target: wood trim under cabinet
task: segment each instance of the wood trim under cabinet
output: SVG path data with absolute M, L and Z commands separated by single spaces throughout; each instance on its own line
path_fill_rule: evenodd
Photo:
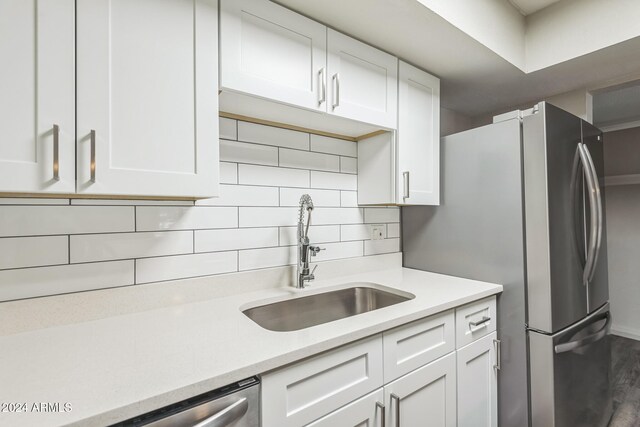
M 323 136 L 355 142 L 363 137 L 353 137 L 334 133 L 317 130 L 294 125 L 266 120 L 246 116 L 237 114 L 220 111 L 219 116 L 221 117 L 243 121 L 252 123 L 281 128 Z

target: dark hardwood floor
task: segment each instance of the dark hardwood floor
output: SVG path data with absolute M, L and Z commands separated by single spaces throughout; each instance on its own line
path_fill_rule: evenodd
M 608 427 L 640 427 L 640 341 L 633 340 L 611 335 L 612 343 L 612 375 L 614 395 L 613 400 L 614 414 Z

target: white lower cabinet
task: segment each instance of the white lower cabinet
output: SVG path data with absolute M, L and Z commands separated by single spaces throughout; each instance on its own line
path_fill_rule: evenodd
M 304 426 L 378 388 L 383 385 L 382 348 L 382 338 L 380 334 L 322 354 L 262 376 L 262 411 L 263 427 L 299 427 Z
M 416 426 L 443 427 L 497 427 L 497 378 L 498 352 L 495 328 L 495 297 L 490 297 L 464 306 L 427 317 L 301 361 L 262 375 L 262 427 L 412 427 Z M 484 335 L 472 337 L 471 342 L 456 340 L 457 323 L 462 321 L 466 323 L 487 317 L 488 311 L 494 322 L 485 321 Z
M 335 427 L 339 426 L 344 427 L 384 427 L 383 418 L 385 413 L 384 398 L 384 390 L 381 388 L 369 394 L 322 418 L 308 425 L 307 427 Z
M 498 371 L 497 366 L 496 333 L 494 332 L 462 348 L 457 351 L 457 362 L 458 382 L 457 386 L 458 402 L 458 427 L 497 427 L 498 423 L 497 414 L 497 379 Z
M 409 427 L 420 425 L 439 427 L 456 427 L 456 356 L 454 352 L 416 370 L 385 386 L 385 402 L 387 406 L 387 425 L 391 427 Z

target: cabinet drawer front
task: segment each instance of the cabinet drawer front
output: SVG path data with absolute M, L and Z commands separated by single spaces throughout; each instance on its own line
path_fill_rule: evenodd
M 457 390 L 458 400 L 458 427 L 494 427 L 498 426 L 497 415 L 497 371 L 494 367 L 496 363 L 495 343 L 496 333 L 494 332 L 457 351 L 457 367 L 458 385 Z
M 364 426 L 371 427 L 382 426 L 382 405 L 384 401 L 384 393 L 382 388 L 358 400 L 308 425 L 307 427 L 334 427 L 338 426 L 345 427 L 360 427 Z
M 471 303 L 456 309 L 456 348 L 460 348 L 496 330 L 496 298 L 493 296 L 473 303 Z
M 399 427 L 412 427 L 418 425 L 434 427 L 455 427 L 457 422 L 456 381 L 456 354 L 452 353 L 416 370 L 385 386 L 386 422 L 388 426 Z M 396 423 L 399 410 L 400 424 Z
M 454 312 L 452 310 L 445 313 L 417 321 L 394 329 L 383 334 L 384 360 L 384 379 L 386 383 L 412 371 L 454 350 L 455 346 Z
M 305 425 L 382 386 L 383 382 L 382 369 L 382 337 L 378 335 L 297 363 L 285 368 L 267 374 L 262 377 L 262 418 L 264 426 L 295 427 Z

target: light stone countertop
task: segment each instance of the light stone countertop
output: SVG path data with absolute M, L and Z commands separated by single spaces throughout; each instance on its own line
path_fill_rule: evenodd
M 304 358 L 421 318 L 501 292 L 503 286 L 398 267 L 382 264 L 387 269 L 353 274 L 316 281 L 302 292 L 291 287 L 264 288 L 197 301 L 123 312 L 75 322 L 69 320 L 8 333 L 0 333 L 0 402 L 70 402 L 73 410 L 66 413 L 44 413 L 0 414 L 0 425 L 22 426 L 75 424 L 85 426 L 101 426 L 120 421 L 251 376 L 269 371 Z M 414 294 L 415 299 L 378 310 L 293 332 L 274 332 L 263 329 L 245 316 L 240 310 L 261 301 L 319 292 L 353 282 L 371 282 Z M 154 289 L 138 290 L 138 299 Z M 253 274 L 259 280 L 260 274 Z

